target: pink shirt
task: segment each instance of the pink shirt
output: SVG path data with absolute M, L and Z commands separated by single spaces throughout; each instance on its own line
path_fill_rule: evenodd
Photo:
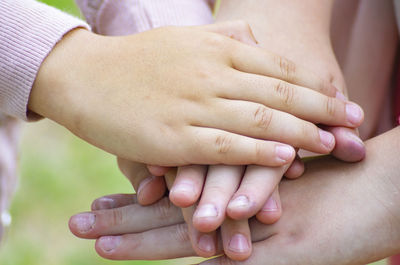
M 43 61 L 58 41 L 70 30 L 77 27 L 88 27 L 87 24 L 80 20 L 51 7 L 33 0 L 0 0 L 0 112 L 26 120 L 27 118 L 27 105 L 30 92 L 40 66 Z

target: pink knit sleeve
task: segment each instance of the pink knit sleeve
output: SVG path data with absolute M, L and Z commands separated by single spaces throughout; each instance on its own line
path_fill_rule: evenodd
M 0 112 L 26 120 L 27 118 L 27 105 L 31 89 L 41 64 L 46 57 L 58 41 L 69 31 L 77 27 L 88 27 L 85 23 L 80 20 L 51 7 L 33 0 L 0 0 Z
M 213 19 L 211 7 L 213 0 L 127 0 L 123 1 L 105 0 L 101 1 L 97 0 L 75 0 L 81 9 L 87 21 L 92 27 L 95 32 L 105 35 L 123 35 L 132 34 L 164 26 L 180 26 L 201 25 L 213 23 Z

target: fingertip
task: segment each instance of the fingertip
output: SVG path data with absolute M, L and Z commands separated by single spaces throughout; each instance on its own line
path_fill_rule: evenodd
M 116 252 L 117 248 L 118 248 L 122 241 L 122 236 L 102 236 L 97 239 L 95 245 L 95 249 L 98 254 L 102 257 L 108 259 L 117 259 L 114 256 Z
M 334 135 L 332 133 L 319 129 L 319 135 L 321 144 L 324 146 L 325 152 L 322 153 L 329 153 L 334 149 L 336 142 Z
M 163 197 L 166 191 L 166 184 L 164 178 L 165 177 L 155 176 L 151 176 L 142 181 L 138 189 L 137 196 L 138 203 L 144 206 L 152 204 L 156 202 Z
M 92 232 L 96 222 L 96 216 L 94 213 L 88 212 L 83 212 L 85 213 L 80 213 L 73 216 L 69 218 L 68 224 L 70 231 L 76 236 L 82 238 L 90 238 L 90 233 Z
M 176 179 L 175 184 L 174 182 L 173 186 L 170 191 L 169 197 L 170 199 L 176 206 L 184 208 L 191 206 L 196 203 L 197 200 L 201 191 L 196 190 L 196 184 L 189 180 L 190 179 L 185 180 L 181 179 Z
M 213 233 L 199 235 L 197 242 L 196 248 L 196 252 L 200 257 L 207 258 L 211 257 L 215 255 L 216 255 L 217 250 L 216 245 L 216 237 L 215 232 Z
M 252 215 L 252 205 L 249 199 L 246 195 L 240 195 L 230 201 L 227 207 L 227 215 L 234 220 L 241 220 L 250 218 Z
M 352 129 L 341 127 L 336 127 L 330 129 L 335 136 L 336 140 L 336 144 L 335 148 L 332 153 L 335 157 L 341 160 L 348 162 L 356 162 L 360 161 L 365 158 L 366 152 L 365 146 L 362 140 L 357 136 L 355 131 Z
M 261 222 L 265 224 L 272 224 L 278 221 L 280 218 L 282 214 L 282 210 L 281 205 L 279 194 L 277 190 L 273 193 L 273 194 L 267 201 L 259 212 L 257 213 L 256 218 Z
M 292 146 L 288 145 L 279 144 L 275 146 L 275 151 L 278 163 L 282 163 L 279 165 L 284 165 L 290 163 L 295 158 L 296 152 L 294 148 Z
M 345 108 L 348 124 L 353 127 L 359 127 L 362 123 L 364 119 L 364 112 L 362 108 L 357 104 L 353 102 L 347 102 Z
M 303 175 L 305 168 L 303 161 L 300 160 L 302 159 L 296 158 L 288 169 L 285 174 L 285 177 L 289 179 L 295 179 Z
M 252 245 L 250 242 L 250 237 L 240 233 L 237 233 L 232 236 L 227 246 L 227 249 L 225 249 L 225 253 L 230 259 L 238 261 L 243 261 L 247 259 L 251 256 L 252 250 Z
M 92 202 L 91 206 L 91 210 L 93 211 L 109 209 L 112 209 L 117 207 L 116 201 L 114 199 L 107 197 L 101 197 Z

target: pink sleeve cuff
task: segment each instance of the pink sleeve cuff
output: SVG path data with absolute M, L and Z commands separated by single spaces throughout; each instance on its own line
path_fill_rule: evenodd
M 123 1 L 105 0 L 101 1 L 97 0 L 75 0 L 81 9 L 88 22 L 92 27 L 95 32 L 105 35 L 123 35 L 132 34 L 164 26 L 180 26 L 201 25 L 213 23 L 213 19 L 211 5 L 213 1 L 207 0 L 127 0 Z
M 66 33 L 75 28 L 80 27 L 89 27 L 85 23 L 80 20 L 51 7 L 33 0 L 0 0 L 0 111 L 12 116 L 27 120 L 27 109 L 28 101 L 31 89 L 41 64 L 55 45 Z

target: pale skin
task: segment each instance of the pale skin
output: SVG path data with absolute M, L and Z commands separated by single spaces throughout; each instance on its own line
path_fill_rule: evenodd
M 278 265 L 289 264 L 324 264 L 331 265 L 366 264 L 396 253 L 400 251 L 400 201 L 398 169 L 400 162 L 400 127 L 366 142 L 367 157 L 362 162 L 353 164 L 346 163 L 327 157 L 307 162 L 307 172 L 300 179 L 283 181 L 280 185 L 280 191 L 282 206 L 285 210 L 279 221 L 272 225 L 264 225 L 253 219 L 250 223 L 253 241 L 253 255 L 243 262 L 228 260 L 225 255 L 201 264 L 245 264 L 249 265 L 264 264 Z M 78 216 L 72 217 L 70 224 L 71 232 L 80 237 L 97 239 L 96 249 L 101 256 L 110 259 L 161 259 L 183 257 L 195 255 L 190 243 L 187 227 L 178 210 L 165 199 L 152 206 L 142 207 L 135 202 L 132 195 L 113 195 L 96 200 L 92 206 L 96 222 L 84 233 L 78 230 L 75 221 Z M 223 248 L 219 239 L 218 252 Z M 109 209 L 112 201 L 114 209 Z M 163 246 L 158 248 L 153 245 Z
M 170 199 L 176 206 L 185 207 L 193 205 L 200 199 L 196 211 L 183 210 L 191 232 L 193 246 L 198 255 L 207 257 L 215 254 L 215 230 L 224 223 L 225 213 L 232 219 L 239 220 L 236 225 L 230 228 L 245 232 L 237 233 L 231 230 L 230 234 L 245 235 L 243 241 L 249 241 L 249 230 L 245 228 L 247 224 L 244 220 L 257 214 L 258 219 L 267 224 L 275 222 L 281 214 L 281 208 L 279 204 L 279 192 L 275 189 L 288 167 L 274 168 L 266 168 L 258 166 L 239 167 L 213 166 L 209 167 L 197 166 L 188 166 L 179 168 L 173 187 L 170 192 Z M 342 74 L 332 49 L 330 37 L 330 17 L 333 1 L 233 1 L 221 1 L 220 11 L 217 16 L 217 21 L 222 21 L 234 18 L 249 21 L 259 45 L 265 49 L 272 49 L 275 53 L 283 55 L 315 72 L 320 76 L 329 79 L 344 92 L 346 87 Z M 354 132 L 345 128 L 330 128 L 336 137 L 337 143 L 334 153 L 338 158 L 348 161 L 359 161 L 364 155 L 363 145 Z M 152 177 L 154 183 L 144 188 L 144 184 L 138 188 L 139 202 L 146 204 L 152 203 L 162 196 L 164 189 L 160 186 L 165 185 L 161 179 Z M 237 251 L 224 250 L 231 259 L 243 259 L 249 256 L 251 252 L 251 244 L 247 243 L 248 248 Z M 297 161 L 285 175 L 292 177 L 296 177 L 302 174 L 303 168 L 302 164 Z M 166 172 L 150 166 L 150 171 L 156 175 L 162 175 Z M 149 188 L 154 188 L 156 192 L 152 192 Z M 146 185 L 151 180 L 147 178 Z M 122 163 L 129 164 L 128 160 Z M 188 216 L 194 213 L 193 218 Z M 206 239 L 200 240 L 205 235 Z
M 103 37 L 79 28 L 68 34 L 55 48 L 44 62 L 36 79 L 29 102 L 29 110 L 57 122 L 88 142 L 120 157 L 134 161 L 165 166 L 175 166 L 191 164 L 256 164 L 272 166 L 280 166 L 291 162 L 296 154 L 291 146 L 305 148 L 314 152 L 329 153 L 333 148 L 335 143 L 333 135 L 316 127 L 314 123 L 357 127 L 362 123 L 363 111 L 355 104 L 328 96 L 335 96 L 336 90 L 329 82 L 280 57 L 256 47 L 245 44 L 254 39 L 248 26 L 241 22 L 229 22 L 224 24 L 199 27 L 163 28 L 128 37 Z M 295 98 L 298 104 L 285 104 Z M 289 124 L 292 131 L 283 134 Z M 229 32 L 230 39 L 219 32 Z M 235 40 L 236 35 L 243 37 L 240 41 Z

